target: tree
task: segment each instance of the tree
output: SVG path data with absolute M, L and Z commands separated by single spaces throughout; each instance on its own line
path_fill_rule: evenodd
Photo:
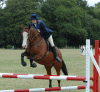
M 31 22 L 30 18 L 31 20 L 31 15 L 34 13 L 38 14 L 40 17 L 41 13 L 41 10 L 38 8 L 39 4 L 36 0 L 10 0 L 6 1 L 6 7 L 2 10 L 4 11 L 3 13 L 4 19 L 6 19 L 5 23 L 3 24 L 7 26 L 3 29 L 5 33 L 4 36 L 5 34 L 5 40 L 6 38 L 5 42 L 7 47 L 7 44 L 14 45 L 18 47 L 21 47 L 22 42 L 22 38 L 21 34 L 22 30 L 20 27 L 20 24 L 24 26 L 30 25 L 28 24 Z M 37 0 L 40 1 L 42 0 Z
M 58 47 L 63 47 L 68 44 L 73 43 L 70 45 L 79 45 L 83 39 L 84 37 L 84 41 L 85 40 L 88 34 L 87 33 L 87 32 L 84 27 L 84 22 L 81 21 L 85 21 L 86 17 L 86 13 L 83 9 L 78 6 L 76 0 L 69 0 L 71 1 L 67 0 L 46 0 L 48 1 L 44 3 L 42 9 L 41 7 L 42 13 L 42 17 L 44 17 L 48 25 L 47 26 L 54 31 L 53 35 L 55 43 Z M 75 40 L 76 38 L 76 44 L 74 44 L 75 42 L 74 38 Z M 67 37 L 70 36 L 72 37 Z M 80 43 L 77 43 L 78 42 Z
M 3 34 L 5 34 L 4 30 L 5 26 L 5 20 L 7 20 L 7 18 L 4 18 L 4 13 L 2 9 L 0 9 L 0 47 L 3 47 L 5 44 L 5 35 Z

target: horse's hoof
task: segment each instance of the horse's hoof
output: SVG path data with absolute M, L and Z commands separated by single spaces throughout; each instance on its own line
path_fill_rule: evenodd
M 33 63 L 29 66 L 34 68 L 38 66 L 34 63 Z
M 23 67 L 24 66 L 27 66 L 27 63 L 26 62 L 22 62 Z
M 52 85 L 49 85 L 49 88 L 52 88 Z

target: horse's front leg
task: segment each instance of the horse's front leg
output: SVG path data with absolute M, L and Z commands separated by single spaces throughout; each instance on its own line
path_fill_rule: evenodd
M 21 63 L 23 66 L 27 66 L 27 63 L 25 62 L 24 61 L 25 52 L 24 52 L 22 53 L 21 54 Z
M 34 63 L 33 64 L 33 59 L 30 59 L 30 67 L 33 67 L 34 68 L 38 66 Z

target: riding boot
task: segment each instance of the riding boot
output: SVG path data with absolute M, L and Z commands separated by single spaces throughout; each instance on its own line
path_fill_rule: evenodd
M 38 66 L 34 63 L 33 64 L 33 60 L 30 60 L 30 67 L 33 67 L 34 68 Z
M 57 52 L 55 47 L 56 46 L 52 47 L 52 50 L 54 54 L 55 59 L 59 62 L 61 62 L 61 59 L 58 57 Z

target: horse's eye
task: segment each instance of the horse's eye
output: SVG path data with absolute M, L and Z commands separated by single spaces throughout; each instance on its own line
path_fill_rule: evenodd
M 26 35 L 29 36 L 29 34 Z

